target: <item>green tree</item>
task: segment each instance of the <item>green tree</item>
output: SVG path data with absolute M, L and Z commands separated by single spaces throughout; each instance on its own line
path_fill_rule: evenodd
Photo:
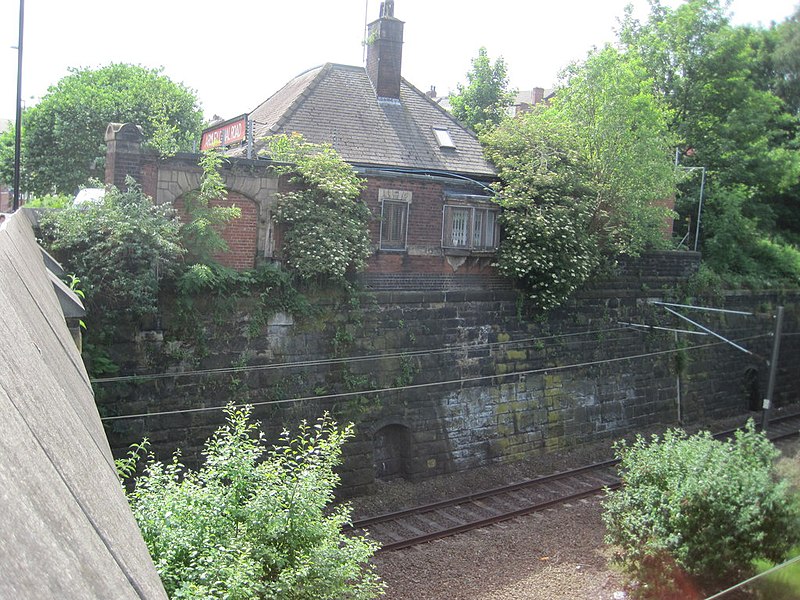
M 341 280 L 349 270 L 358 271 L 363 269 L 371 252 L 368 224 L 371 218 L 371 211 L 360 198 L 363 182 L 352 169 L 331 146 L 306 142 L 300 134 L 280 135 L 269 139 L 269 157 L 275 160 L 292 163 L 282 171 L 290 176 L 297 189 L 279 195 L 277 219 L 286 226 L 283 243 L 283 252 L 288 266 L 302 279 L 308 280 L 316 278 Z
M 764 558 L 779 562 L 800 539 L 800 509 L 789 493 L 788 482 L 777 479 L 773 463 L 779 452 L 762 433 L 756 432 L 751 419 L 746 428 L 727 441 L 717 441 L 707 432 L 691 436 L 677 430 L 669 431 L 661 438 L 653 436 L 649 443 L 640 436 L 632 444 L 620 443 L 616 446 L 623 486 L 605 499 L 603 519 L 608 531 L 607 542 L 619 547 L 618 561 L 625 571 L 640 583 L 637 588 L 640 597 L 664 599 L 686 597 L 679 583 L 688 574 L 710 593 L 728 581 L 739 581 L 751 571 L 753 559 Z
M 722 190 L 747 186 L 749 201 L 739 205 L 742 217 L 752 222 L 757 236 L 768 239 L 777 233 L 797 235 L 794 228 L 800 225 L 792 216 L 796 211 L 796 197 L 800 184 L 800 154 L 796 143 L 797 119 L 785 109 L 790 104 L 774 93 L 792 80 L 778 75 L 777 65 L 784 61 L 782 69 L 792 71 L 788 65 L 795 56 L 783 56 L 775 50 L 779 46 L 791 53 L 793 36 L 790 22 L 786 26 L 786 33 L 779 43 L 777 37 L 751 27 L 733 27 L 728 20 L 727 3 L 718 0 L 690 0 L 674 8 L 665 7 L 660 0 L 650 0 L 651 10 L 648 20 L 640 22 L 628 13 L 622 24 L 620 38 L 628 49 L 639 54 L 659 93 L 672 109 L 671 129 L 683 149 L 692 148 L 680 159 L 683 166 L 706 168 L 708 194 L 720 196 Z M 696 182 L 687 182 L 682 189 L 686 193 L 677 206 L 684 217 L 697 214 Z M 715 224 L 708 218 L 705 222 L 709 227 L 726 228 L 727 224 Z M 719 216 L 735 217 L 730 211 L 723 211 Z M 717 263 L 716 269 L 727 270 L 726 265 Z
M 506 64 L 501 56 L 492 64 L 485 47 L 481 47 L 477 57 L 472 60 L 472 68 L 467 74 L 468 85 L 457 84 L 458 92 L 450 96 L 452 114 L 464 125 L 478 131 L 498 125 L 505 116 L 507 108 L 513 104 L 515 92 L 509 90 Z
M 559 89 L 549 109 L 561 115 L 578 131 L 581 155 L 589 164 L 598 194 L 597 219 L 609 236 L 607 250 L 635 255 L 647 248 L 657 247 L 664 244 L 664 221 L 673 215 L 664 206 L 674 197 L 676 186 L 673 159 L 674 136 L 668 131 L 671 113 L 665 102 L 653 93 L 653 84 L 639 58 L 634 53 L 623 53 L 609 45 L 600 50 L 592 52 L 584 62 L 573 64 L 565 70 L 563 84 Z
M 92 176 L 101 175 L 105 156 L 104 133 L 109 122 L 133 122 L 142 126 L 146 140 L 163 154 L 170 154 L 177 150 L 191 150 L 193 142 L 198 138 L 202 123 L 202 115 L 193 91 L 172 81 L 159 70 L 124 64 L 113 64 L 97 69 L 74 69 L 49 90 L 39 103 L 24 112 L 23 148 L 26 191 L 41 195 L 52 193 L 73 193 Z M 2 152 L 4 163 L 0 174 L 6 181 L 11 170 L 6 153 Z
M 796 166 L 787 174 L 787 157 L 781 150 L 780 141 L 784 139 L 782 104 L 779 98 L 770 92 L 759 88 L 756 75 L 760 68 L 755 45 L 759 42 L 748 28 L 730 26 L 725 5 L 719 0 L 691 0 L 673 9 L 662 6 L 659 0 L 650 0 L 651 14 L 648 22 L 640 23 L 628 16 L 622 25 L 621 40 L 632 50 L 638 53 L 653 79 L 657 90 L 672 107 L 674 117 L 671 126 L 682 144 L 693 149 L 692 154 L 684 159 L 686 165 L 700 165 L 718 173 L 725 185 L 739 183 L 760 187 L 770 192 L 787 183 L 787 177 L 796 172 Z
M 14 177 L 15 141 L 14 126 L 0 132 L 0 182 L 10 187 L 13 185 Z M 26 176 L 24 169 L 24 165 L 21 165 L 20 177 L 23 182 Z
M 328 600 L 373 598 L 383 593 L 383 585 L 368 562 L 377 545 L 364 537 L 343 534 L 342 527 L 350 520 L 349 507 L 340 504 L 332 508 L 333 492 L 340 479 L 333 469 L 340 462 L 341 446 L 352 435 L 351 428 L 340 429 L 326 417 L 312 427 L 304 422 L 294 439 L 285 431 L 277 447 L 267 448 L 257 423 L 249 422 L 250 408 L 227 408 L 228 424 L 220 428 L 204 445 L 205 463 L 197 471 L 184 468 L 177 454 L 166 464 L 150 456 L 143 475 L 135 478 L 133 490 L 127 493 L 132 509 L 170 598 Z M 127 478 L 134 472 L 142 446 L 117 464 L 121 475 Z
M 774 91 L 786 104 L 788 111 L 795 116 L 800 116 L 800 8 L 798 8 L 793 15 L 771 29 L 774 34 L 774 44 L 770 49 L 769 55 L 766 57 L 770 62 L 774 79 Z
M 674 191 L 674 171 L 671 164 L 670 137 L 666 128 L 667 112 L 652 94 L 650 84 L 637 60 L 609 47 L 591 54 L 585 62 L 569 68 L 552 104 L 506 121 L 482 137 L 488 157 L 497 165 L 501 182 L 499 200 L 504 209 L 502 220 L 506 233 L 499 250 L 498 263 L 501 272 L 520 280 L 538 307 L 545 309 L 558 305 L 587 280 L 604 256 L 623 252 L 635 254 L 646 248 L 663 243 L 663 221 L 669 213 L 662 204 Z

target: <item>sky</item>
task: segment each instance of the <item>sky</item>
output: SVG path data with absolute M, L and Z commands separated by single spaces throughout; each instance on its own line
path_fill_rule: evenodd
M 72 68 L 96 68 L 116 61 L 163 69 L 165 74 L 195 91 L 207 120 L 217 115 L 227 119 L 251 111 L 293 77 L 324 62 L 363 65 L 364 20 L 377 19 L 381 0 L 232 0 L 214 2 L 199 0 L 26 0 L 24 19 L 22 94 L 24 105 L 32 105 Z M 481 3 L 451 0 L 395 0 L 395 16 L 405 22 L 403 77 L 425 92 L 433 86 L 444 96 L 462 82 L 479 48 L 484 45 L 492 59 L 502 56 L 507 63 L 511 88 L 553 87 L 561 69 L 573 61 L 582 59 L 591 48 L 614 40 L 616 26 L 629 2 L 641 18 L 647 15 L 647 0 L 495 0 Z M 13 119 L 15 114 L 19 20 L 19 0 L 1 0 L 0 5 L 0 118 Z M 768 25 L 792 14 L 800 0 L 732 0 L 733 22 Z M 681 0 L 665 0 L 673 7 Z

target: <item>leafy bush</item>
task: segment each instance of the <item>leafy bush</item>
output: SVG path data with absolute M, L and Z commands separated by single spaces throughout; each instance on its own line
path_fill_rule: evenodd
M 541 309 L 545 310 L 560 305 L 576 289 L 583 284 L 600 263 L 599 241 L 592 231 L 592 223 L 596 210 L 595 199 L 597 195 L 585 162 L 581 160 L 576 140 L 568 123 L 542 118 L 539 112 L 531 112 L 519 119 L 509 120 L 483 138 L 487 145 L 487 155 L 498 166 L 503 184 L 502 193 L 496 200 L 504 208 L 501 219 L 505 234 L 498 252 L 497 266 L 500 272 L 521 282 L 528 296 Z
M 284 173 L 292 175 L 291 181 L 298 186 L 298 190 L 279 194 L 277 219 L 288 227 L 284 235 L 283 249 L 287 265 L 302 279 L 308 280 L 317 278 L 341 280 L 349 270 L 362 271 L 371 252 L 368 225 L 372 211 L 359 199 L 363 183 L 354 171 L 331 146 L 308 143 L 299 134 L 275 136 L 269 140 L 269 156 L 274 160 L 292 163 L 291 167 L 283 169 Z
M 249 271 L 239 271 L 217 264 L 208 265 L 200 264 L 193 265 L 177 279 L 177 289 L 179 298 L 184 301 L 190 301 L 194 298 L 209 298 L 218 297 L 233 300 L 240 298 L 259 297 L 262 310 L 271 314 L 280 310 L 300 317 L 313 312 L 308 299 L 292 285 L 291 277 L 287 272 L 272 264 L 265 264 Z
M 135 478 L 135 487 L 127 495 L 150 552 L 167 591 L 171 598 L 282 599 L 324 599 L 373 598 L 383 592 L 383 585 L 367 561 L 376 549 L 375 543 L 362 537 L 342 535 L 342 527 L 350 518 L 347 506 L 329 506 L 339 479 L 333 468 L 339 463 L 342 443 L 352 435 L 350 428 L 340 429 L 326 417 L 312 427 L 303 423 L 295 439 L 284 431 L 279 445 L 267 450 L 257 423 L 249 422 L 250 408 L 227 408 L 228 424 L 217 430 L 204 447 L 205 464 L 196 471 L 186 469 L 175 455 L 170 463 L 162 463 L 150 456 L 143 475 Z M 121 475 L 128 478 L 135 469 L 142 446 L 137 447 L 128 458 L 117 462 Z
M 42 196 L 36 197 L 26 201 L 24 205 L 27 208 L 39 208 L 58 209 L 70 207 L 73 199 L 69 196 L 63 195 L 46 195 Z
M 779 239 L 769 239 L 760 229 L 757 220 L 745 215 L 745 206 L 753 201 L 754 191 L 744 186 L 734 186 L 720 189 L 709 197 L 705 205 L 702 246 L 704 260 L 716 271 L 734 283 L 747 279 L 761 285 L 777 282 L 784 282 L 796 285 L 800 282 L 800 249 Z
M 111 327 L 121 321 L 131 322 L 156 312 L 159 280 L 176 274 L 180 266 L 180 258 L 184 252 L 179 239 L 179 224 L 170 205 L 155 205 L 133 180 L 129 178 L 126 192 L 110 187 L 102 201 L 85 203 L 80 206 L 44 213 L 40 223 L 43 244 L 63 265 L 65 269 L 79 277 L 85 297 L 89 319 L 95 322 L 98 318 Z
M 734 438 L 724 442 L 716 440 L 707 432 L 689 436 L 678 430 L 668 431 L 661 440 L 655 435 L 649 443 L 639 436 L 633 444 L 619 443 L 616 448 L 623 484 L 619 491 L 611 493 L 605 502 L 603 519 L 608 531 L 607 542 L 620 548 L 618 560 L 623 570 L 639 582 L 640 596 L 651 598 L 685 598 L 679 589 L 681 578 L 695 577 L 705 585 L 715 586 L 731 578 L 739 579 L 750 571 L 752 562 L 759 557 L 779 562 L 800 539 L 800 509 L 789 493 L 788 484 L 775 476 L 773 462 L 779 452 L 750 422 L 744 431 L 737 432 Z

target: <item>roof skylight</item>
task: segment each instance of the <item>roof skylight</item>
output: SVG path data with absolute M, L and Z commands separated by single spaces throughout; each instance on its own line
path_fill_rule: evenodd
M 434 135 L 440 148 L 450 148 L 455 149 L 456 147 L 449 132 L 447 128 L 433 128 Z

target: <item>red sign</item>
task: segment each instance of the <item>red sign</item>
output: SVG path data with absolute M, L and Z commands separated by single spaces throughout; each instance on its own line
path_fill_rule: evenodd
M 247 114 L 214 126 L 203 131 L 201 139 L 200 150 L 203 151 L 218 146 L 228 146 L 245 140 L 247 129 Z

